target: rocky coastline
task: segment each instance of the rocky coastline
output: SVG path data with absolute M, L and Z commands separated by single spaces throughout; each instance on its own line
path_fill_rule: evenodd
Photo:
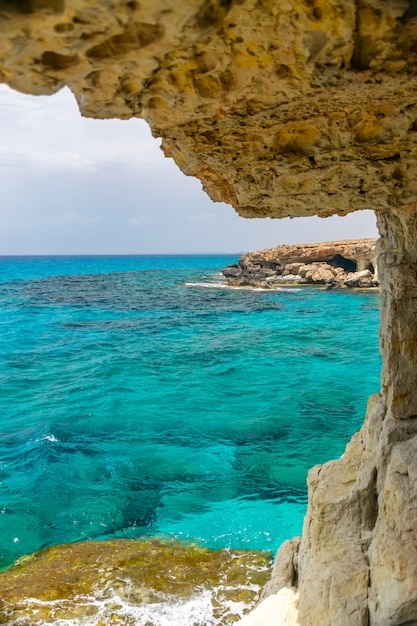
M 350 240 L 311 244 L 281 245 L 277 247 L 244 254 L 237 263 L 229 265 L 221 271 L 228 285 L 239 287 L 249 287 L 271 289 L 284 285 L 321 285 L 327 288 L 373 288 L 379 285 L 376 267 L 376 258 L 375 251 L 376 239 L 357 239 Z

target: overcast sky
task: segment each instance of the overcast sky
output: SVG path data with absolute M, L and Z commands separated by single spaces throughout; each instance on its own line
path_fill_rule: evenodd
M 377 236 L 373 212 L 358 212 L 343 218 L 305 218 L 278 220 L 263 219 L 247 220 L 240 218 L 230 206 L 212 202 L 201 189 L 200 182 L 181 173 L 172 160 L 164 157 L 157 140 L 153 139 L 145 122 L 136 119 L 127 121 L 82 119 L 74 98 L 67 89 L 51 97 L 36 97 L 19 94 L 0 84 L 0 254 L 137 254 L 241 252 L 284 244 Z

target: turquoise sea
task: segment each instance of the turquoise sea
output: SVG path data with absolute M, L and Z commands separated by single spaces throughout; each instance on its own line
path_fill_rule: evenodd
M 380 358 L 378 348 L 379 302 L 378 293 L 322 290 L 310 287 L 263 291 L 226 288 L 219 270 L 239 257 L 235 256 L 156 256 L 104 257 L 0 257 L 0 568 L 5 568 L 21 556 L 51 545 L 82 540 L 165 536 L 194 541 L 204 546 L 275 550 L 283 540 L 300 533 L 306 506 L 306 478 L 308 467 L 341 455 L 348 440 L 363 422 L 367 398 L 379 388 Z

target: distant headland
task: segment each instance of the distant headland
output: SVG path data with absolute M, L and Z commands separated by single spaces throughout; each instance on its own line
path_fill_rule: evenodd
M 369 288 L 379 286 L 376 265 L 376 239 L 355 239 L 312 244 L 281 245 L 277 247 L 244 254 L 236 264 L 229 265 L 222 270 L 228 284 L 232 286 L 247 286 L 267 288 L 274 288 L 280 285 L 297 284 L 310 284 L 323 285 L 327 287 Z

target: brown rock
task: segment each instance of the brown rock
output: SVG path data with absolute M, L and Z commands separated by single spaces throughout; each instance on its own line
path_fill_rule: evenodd
M 374 268 L 376 267 L 375 239 L 363 239 L 310 244 L 282 245 L 275 248 L 267 249 L 245 254 L 241 258 L 238 264 L 229 266 L 222 271 L 228 283 L 232 285 L 264 286 L 266 280 L 267 286 L 285 283 L 331 285 L 353 287 L 370 287 L 378 284 Z
M 373 274 L 367 269 L 359 272 L 352 273 L 344 280 L 344 284 L 349 287 L 365 287 L 370 288 L 373 284 Z
M 313 264 L 311 272 L 307 272 L 305 277 L 309 282 L 321 284 L 331 284 L 334 279 L 335 275 L 333 269 L 327 264 Z
M 379 6 L 378 0 L 328 0 L 241 1 L 201 0 L 160 0 L 133 2 L 122 0 L 30 0 L 0 3 L 0 79 L 24 93 L 51 94 L 66 85 L 74 92 L 83 115 L 101 118 L 143 117 L 149 122 L 155 135 L 163 138 L 163 149 L 186 174 L 199 177 L 211 198 L 231 203 L 241 215 L 248 217 L 345 214 L 365 207 L 381 210 L 417 202 L 416 123 L 417 50 L 412 42 L 417 38 L 417 24 L 407 0 L 394 0 Z

